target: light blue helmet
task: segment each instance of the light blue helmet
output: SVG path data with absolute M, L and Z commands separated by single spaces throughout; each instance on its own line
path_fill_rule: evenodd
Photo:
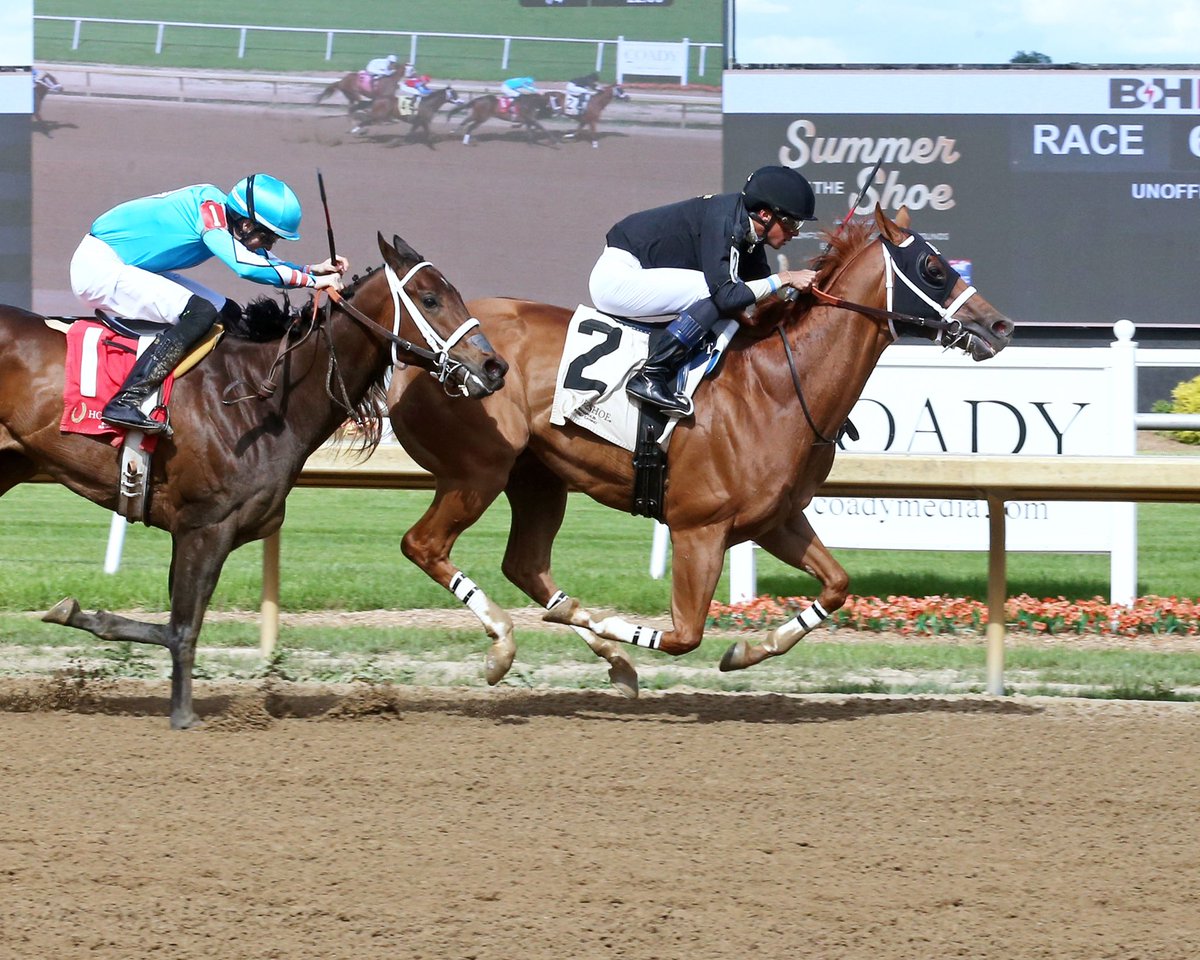
M 252 220 L 286 240 L 298 240 L 300 236 L 298 231 L 302 214 L 301 205 L 296 195 L 287 184 L 268 174 L 256 173 L 237 182 L 227 197 L 227 205 L 237 214 Z

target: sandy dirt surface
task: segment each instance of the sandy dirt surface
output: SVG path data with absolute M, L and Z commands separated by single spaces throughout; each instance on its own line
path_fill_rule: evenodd
M 1200 785 L 1196 706 L 982 698 L 908 698 L 646 693 L 635 703 L 604 693 L 199 683 L 197 707 L 210 720 L 198 732 L 170 733 L 161 682 L 42 680 L 0 682 L 0 960 L 169 957 L 179 960 L 394 958 L 720 960 L 735 957 L 907 960 L 958 956 L 1002 960 L 1192 959 L 1200 934 L 1195 801 Z M 720 143 L 713 135 L 614 131 L 600 146 L 528 147 L 499 125 L 470 149 L 451 139 L 436 148 L 354 140 L 335 108 L 280 112 L 62 99 L 47 106 L 48 124 L 35 141 L 35 285 L 41 310 L 64 310 L 68 257 L 96 213 L 128 197 L 202 180 L 229 185 L 252 169 L 269 169 L 297 184 L 308 209 L 298 260 L 326 255 L 314 177 L 319 165 L 329 186 L 339 247 L 360 266 L 376 263 L 375 230 L 400 233 L 444 269 L 466 295 L 513 294 L 567 304 L 578 302 L 607 225 L 627 211 L 719 187 Z M 211 267 L 200 278 L 228 290 L 228 273 Z
M 338 960 L 342 958 L 582 958 L 722 960 L 745 956 L 879 960 L 944 957 L 1067 960 L 1192 958 L 1200 932 L 1194 799 L 1200 786 L 1195 707 L 1066 701 L 917 698 L 649 695 L 634 704 L 608 694 L 363 689 L 338 700 L 281 689 L 227 700 L 224 712 L 199 732 L 171 733 L 161 716 L 47 711 L 56 704 L 28 702 L 29 712 L 0 712 L 4 814 L 0 843 L 0 957 Z M 278 720 L 268 711 L 308 702 L 318 716 Z

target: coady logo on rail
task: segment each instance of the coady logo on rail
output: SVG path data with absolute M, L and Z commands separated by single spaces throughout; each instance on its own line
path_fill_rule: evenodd
M 1139 109 L 1148 107 L 1153 109 L 1200 110 L 1200 78 L 1114 78 L 1109 79 L 1109 108 L 1114 109 Z

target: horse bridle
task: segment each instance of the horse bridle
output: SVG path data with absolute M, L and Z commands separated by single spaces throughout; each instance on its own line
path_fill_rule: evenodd
M 821 304 L 848 309 L 887 323 L 893 340 L 897 339 L 896 324 L 903 324 L 934 331 L 935 341 L 948 349 L 958 346 L 972 335 L 956 317 L 957 311 L 977 293 L 976 288 L 969 285 L 947 306 L 940 305 L 923 291 L 902 271 L 897 268 L 888 246 L 881 238 L 881 248 L 885 266 L 886 308 L 879 308 L 853 302 L 829 293 L 814 286 L 809 290 Z M 805 399 L 791 348 L 781 327 L 775 327 L 782 343 L 795 390 L 808 425 L 820 443 L 830 445 L 837 441 L 825 436 L 816 425 Z M 937 318 L 903 313 L 893 309 L 895 288 L 894 279 L 898 276 L 908 289 L 938 314 Z M 842 429 L 857 440 L 857 431 L 848 419 Z M 915 239 L 910 234 L 898 247 L 904 248 Z
M 811 288 L 812 295 L 823 304 L 845 308 L 888 323 L 893 340 L 897 338 L 896 323 L 933 331 L 935 341 L 948 349 L 957 346 L 970 335 L 955 314 L 978 292 L 974 286 L 969 285 L 948 305 L 939 304 L 897 267 L 888 243 L 881 240 L 881 249 L 885 266 L 886 308 L 878 308 L 849 301 L 815 287 Z M 931 308 L 938 316 L 932 317 L 906 313 L 894 310 L 895 280 L 898 276 L 910 292 Z M 911 233 L 904 241 L 896 246 L 903 249 L 916 239 Z
M 446 338 L 442 338 L 423 315 L 404 287 L 421 269 L 433 266 L 429 261 L 420 261 L 408 270 L 403 278 L 399 278 L 391 266 L 386 264 L 384 268 L 393 302 L 393 323 L 391 331 L 385 330 L 359 310 L 339 293 L 331 288 L 327 290 L 330 302 L 366 328 L 392 343 L 392 361 L 394 365 L 403 362 L 398 354 L 402 351 L 423 360 L 429 371 L 442 385 L 447 394 L 452 393 L 446 382 L 465 365 L 450 357 L 450 351 L 472 330 L 480 326 L 478 319 L 471 316 Z M 402 303 L 430 349 L 419 347 L 399 335 Z M 464 396 L 468 395 L 464 379 L 457 388 Z
M 365 329 L 392 343 L 392 364 L 401 362 L 399 356 L 401 351 L 413 357 L 441 383 L 447 394 L 452 395 L 446 381 L 464 365 L 450 358 L 449 351 L 471 330 L 480 324 L 474 316 L 465 321 L 447 338 L 443 339 L 431 326 L 404 289 L 404 285 L 422 268 L 433 266 L 428 260 L 415 264 L 400 280 L 393 269 L 385 264 L 385 272 L 393 298 L 394 317 L 392 330 L 386 330 L 332 288 L 318 288 L 314 296 L 312 307 L 313 322 L 296 343 L 285 337 L 267 375 L 251 395 L 232 396 L 233 382 L 226 389 L 222 402 L 228 405 L 255 398 L 266 399 L 273 395 L 278 385 L 276 375 L 282 367 L 283 359 L 312 333 L 320 305 L 319 300 L 322 292 L 329 294 L 325 306 L 326 322 L 320 326 L 329 343 L 330 357 L 329 380 L 336 379 L 343 395 L 342 404 L 350 411 L 350 406 L 345 398 L 346 392 L 328 329 L 332 310 L 335 306 Z M 420 347 L 399 335 L 401 301 L 405 306 L 431 349 Z M 463 395 L 468 395 L 465 376 L 457 388 Z

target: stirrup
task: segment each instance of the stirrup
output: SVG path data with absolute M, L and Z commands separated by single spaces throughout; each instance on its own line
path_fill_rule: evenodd
M 148 416 L 136 407 L 123 404 L 108 404 L 101 413 L 101 420 L 107 424 L 127 430 L 136 430 L 148 435 L 157 435 L 169 438 L 173 436 L 173 431 L 168 422 L 156 420 Z
M 659 384 L 640 374 L 630 379 L 626 387 L 627 393 L 634 398 L 664 411 L 670 415 L 684 417 L 692 415 L 694 408 L 690 397 Z

